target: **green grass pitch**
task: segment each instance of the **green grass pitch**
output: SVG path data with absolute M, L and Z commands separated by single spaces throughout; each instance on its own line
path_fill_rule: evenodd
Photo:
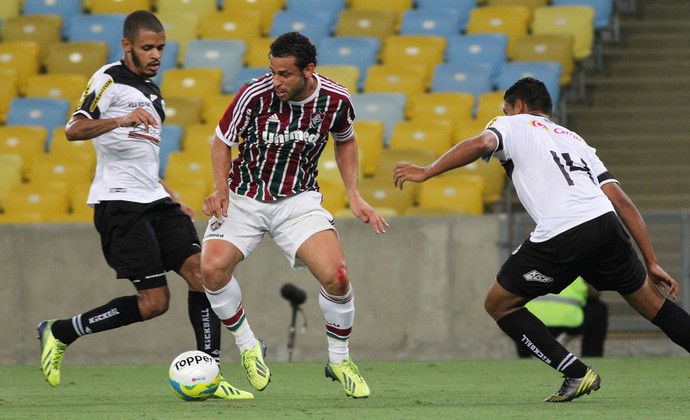
M 380 361 L 361 361 L 357 364 L 372 390 L 371 398 L 358 400 L 346 397 L 340 384 L 324 378 L 322 363 L 271 363 L 272 382 L 264 392 L 255 392 L 255 399 L 240 401 L 209 400 L 202 402 L 185 402 L 174 396 L 167 383 L 167 365 L 88 366 L 65 363 L 62 370 L 62 384 L 54 390 L 45 381 L 37 366 L 0 366 L 0 418 L 7 419 L 232 419 L 491 419 L 548 419 L 552 418 L 643 419 L 690 418 L 690 358 L 604 358 L 588 360 L 602 376 L 602 389 L 569 403 L 546 403 L 541 401 L 560 387 L 562 379 L 554 370 L 536 360 Z M 224 374 L 234 386 L 250 390 L 240 365 L 226 362 L 223 367 Z

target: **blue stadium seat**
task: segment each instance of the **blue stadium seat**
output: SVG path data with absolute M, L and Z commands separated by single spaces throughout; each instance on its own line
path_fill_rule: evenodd
M 237 92 L 242 85 L 251 79 L 260 77 L 271 71 L 266 67 L 244 67 L 237 73 L 233 87 L 231 93 Z
M 451 37 L 461 34 L 460 17 L 459 13 L 452 9 L 430 8 L 428 9 L 410 9 L 403 14 L 401 25 L 399 33 L 402 35 L 434 35 L 446 37 Z
M 338 36 L 323 38 L 317 45 L 319 53 L 318 58 L 319 64 L 328 65 L 355 65 L 360 69 L 359 90 L 363 89 L 367 71 L 370 66 L 378 64 L 378 55 L 381 48 L 381 43 L 379 39 L 374 37 L 351 37 Z
M 160 161 L 159 175 L 162 179 L 165 174 L 165 170 L 167 166 L 168 159 L 168 155 L 172 152 L 181 150 L 181 144 L 183 136 L 183 129 L 180 125 L 172 124 L 164 124 L 162 127 L 162 131 L 161 135 L 162 139 L 160 146 L 160 153 L 159 151 Z
M 465 32 L 469 18 L 470 13 L 477 5 L 477 0 L 415 0 L 415 3 L 418 10 L 440 9 L 445 10 L 451 9 L 457 12 L 459 21 L 458 22 L 461 32 Z
M 445 56 L 446 63 L 488 63 L 491 67 L 491 77 L 495 79 L 502 65 L 508 61 L 507 54 L 508 36 L 504 34 L 497 33 L 493 34 L 472 34 L 460 35 L 447 38 L 447 44 Z
M 400 93 L 394 93 L 357 93 L 352 95 L 352 101 L 358 121 L 380 121 L 384 123 L 384 144 L 387 145 L 389 141 L 395 124 L 405 119 L 406 94 Z
M 223 74 L 221 85 L 222 92 L 227 93 L 232 92 L 235 85 L 237 74 L 244 66 L 244 57 L 246 50 L 246 42 L 236 39 L 200 39 L 191 41 L 187 44 L 187 48 L 183 60 L 183 68 L 216 68 L 221 70 Z
M 72 16 L 77 16 L 83 14 L 82 4 L 82 0 L 23 0 L 23 15 L 58 15 L 62 16 L 62 34 L 63 38 L 67 38 L 69 31 Z
M 109 47 L 109 54 L 108 58 L 109 62 L 117 61 L 123 57 L 123 52 L 121 44 L 123 27 L 126 14 L 101 14 L 89 15 L 83 14 L 70 17 L 69 29 L 67 37 L 67 41 L 102 41 L 107 43 Z
M 49 151 L 53 130 L 57 127 L 65 126 L 71 109 L 70 101 L 64 99 L 48 98 L 38 98 L 18 97 L 11 101 L 6 121 L 6 125 L 11 126 L 24 125 L 45 127 L 47 132 L 47 138 L 44 146 L 47 153 Z
M 490 74 L 490 66 L 485 63 L 442 63 L 435 67 L 432 79 L 431 92 L 467 92 L 475 95 L 475 103 L 478 102 L 479 96 L 483 93 L 494 90 L 494 82 Z
M 270 34 L 271 37 L 276 37 L 281 34 L 287 32 L 296 31 L 308 37 L 313 43 L 317 43 L 321 39 L 331 36 L 333 29 L 333 24 L 323 24 L 332 18 L 327 12 L 323 12 L 318 10 L 301 11 L 287 10 L 277 12 L 274 16 Z
M 579 5 L 592 7 L 594 9 L 595 13 L 593 24 L 595 30 L 600 31 L 606 29 L 612 21 L 614 6 L 614 0 L 552 0 L 552 6 Z
M 285 9 L 289 11 L 304 12 L 318 11 L 327 13 L 328 15 L 327 25 L 332 33 L 335 29 L 335 25 L 336 25 L 339 13 L 347 7 L 346 0 L 286 0 Z
M 504 64 L 497 80 L 497 89 L 505 91 L 514 83 L 521 78 L 530 76 L 540 80 L 545 84 L 548 90 L 551 95 L 555 114 L 556 108 L 560 100 L 560 79 L 562 71 L 562 67 L 560 63 L 556 62 L 541 62 L 515 61 Z

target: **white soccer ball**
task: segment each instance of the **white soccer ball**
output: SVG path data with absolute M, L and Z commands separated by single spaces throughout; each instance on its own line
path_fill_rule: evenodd
M 219 386 L 221 376 L 219 366 L 213 357 L 201 351 L 195 350 L 187 351 L 177 356 L 172 362 L 169 369 L 169 383 L 174 393 L 181 399 L 191 401 L 201 401 L 207 399 L 213 395 Z

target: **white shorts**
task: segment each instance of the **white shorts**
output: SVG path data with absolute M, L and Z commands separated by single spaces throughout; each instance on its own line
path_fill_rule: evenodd
M 281 249 L 293 268 L 304 268 L 303 262 L 296 258 L 297 250 L 309 237 L 318 232 L 330 229 L 335 230 L 333 216 L 321 206 L 322 196 L 319 192 L 307 191 L 296 195 L 276 201 L 264 202 L 230 192 L 229 196 L 228 217 L 219 220 L 213 216 L 209 221 L 203 238 L 203 242 L 210 240 L 224 240 L 232 244 L 240 250 L 246 259 L 258 246 L 267 232 L 277 246 Z

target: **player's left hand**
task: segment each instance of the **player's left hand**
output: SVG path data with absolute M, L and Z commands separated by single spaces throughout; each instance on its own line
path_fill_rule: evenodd
M 366 223 L 370 224 L 376 233 L 386 233 L 384 228 L 389 226 L 388 222 L 383 217 L 377 213 L 375 209 L 369 205 L 358 193 L 356 196 L 350 197 L 350 207 L 353 214 L 359 219 Z

